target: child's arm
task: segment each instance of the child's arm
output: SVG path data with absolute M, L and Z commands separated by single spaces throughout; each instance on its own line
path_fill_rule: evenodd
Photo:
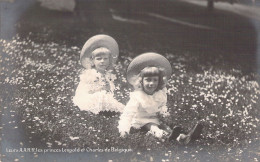
M 129 133 L 131 127 L 131 123 L 133 118 L 136 113 L 139 106 L 139 104 L 136 99 L 132 98 L 130 98 L 130 99 L 125 108 L 124 107 L 124 111 L 123 113 L 120 117 L 119 124 L 118 126 L 119 132 L 122 138 L 123 137 L 127 134 L 125 133 Z

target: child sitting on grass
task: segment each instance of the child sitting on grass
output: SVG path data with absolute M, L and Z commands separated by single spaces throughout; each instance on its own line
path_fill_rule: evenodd
M 169 115 L 168 109 L 166 105 L 167 101 L 167 91 L 166 87 L 167 81 L 170 77 L 172 72 L 171 66 L 169 62 L 166 58 L 161 55 L 154 53 L 146 53 L 137 57 L 132 61 L 128 67 L 127 72 L 127 79 L 130 84 L 134 86 L 135 91 L 130 93 L 130 99 L 125 108 L 123 113 L 120 118 L 118 128 L 121 136 L 124 137 L 128 133 L 133 134 L 131 133 L 140 132 L 146 133 L 148 132 L 159 138 L 168 138 L 169 141 L 173 140 L 177 140 L 182 143 L 186 144 L 197 139 L 201 133 L 202 129 L 202 124 L 196 124 L 191 131 L 187 134 L 182 134 L 182 129 L 179 127 L 175 127 L 172 129 L 160 121 L 157 116 L 160 112 L 164 117 Z
M 73 99 L 74 104 L 78 106 L 82 110 L 88 111 L 97 114 L 101 114 L 105 115 L 110 114 L 114 112 L 123 112 L 124 105 L 117 101 L 113 96 L 113 92 L 115 89 L 114 81 L 116 77 L 112 72 L 112 68 L 117 59 L 119 52 L 118 44 L 113 38 L 107 35 L 97 35 L 92 37 L 87 41 L 83 47 L 80 55 L 80 59 L 81 63 L 85 69 L 80 75 L 80 81 Z

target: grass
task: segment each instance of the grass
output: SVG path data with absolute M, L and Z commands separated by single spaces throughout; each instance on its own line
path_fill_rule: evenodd
M 73 105 L 71 100 L 78 82 L 78 75 L 81 70 L 76 53 L 80 52 L 80 48 L 62 46 L 54 43 L 40 44 L 17 37 L 10 41 L 1 40 L 0 44 L 6 56 L 2 59 L 1 63 L 15 69 L 3 68 L 1 75 L 1 88 L 7 90 L 0 92 L 4 102 L 9 102 L 3 97 L 11 93 L 13 87 L 13 96 L 9 96 L 15 112 L 19 113 L 29 136 L 42 142 L 38 147 L 49 148 L 73 148 L 104 149 L 108 148 L 129 149 L 125 158 L 148 161 L 152 159 L 156 161 L 164 161 L 213 160 L 226 161 L 246 158 L 250 162 L 258 158 L 259 130 L 259 102 L 260 88 L 256 80 L 258 76 L 253 73 L 249 75 L 241 75 L 241 71 L 234 69 L 225 72 L 208 69 L 200 65 L 201 73 L 188 72 L 187 68 L 196 58 L 190 59 L 188 54 L 180 56 L 167 53 L 166 57 L 171 61 L 174 72 L 168 84 L 168 105 L 171 117 L 164 119 L 167 124 L 180 125 L 187 130 L 198 120 L 204 121 L 203 139 L 190 146 L 181 146 L 174 142 L 170 143 L 158 139 L 150 135 L 134 134 L 120 139 L 117 127 L 119 114 L 109 117 L 83 112 Z M 124 104 L 128 101 L 131 89 L 126 82 L 124 72 L 132 57 L 121 56 L 114 70 L 118 76 L 116 98 Z M 112 160 L 119 161 L 124 160 L 124 157 L 119 156 Z M 65 65 L 63 61 L 69 58 Z M 47 56 L 46 53 L 53 53 Z
M 255 73 L 256 41 L 254 28 L 247 19 L 222 11 L 216 11 L 211 16 L 202 8 L 180 2 L 162 1 L 148 1 L 143 0 L 138 3 L 131 1 L 125 4 L 118 1 L 110 1 L 104 5 L 103 1 L 78 1 L 77 11 L 72 14 L 59 13 L 42 9 L 38 6 L 34 6 L 21 16 L 17 28 L 18 35 L 11 40 L 0 40 L 1 58 L 1 76 L 0 81 L 1 110 L 3 117 L 9 112 L 20 115 L 18 123 L 22 123 L 27 137 L 32 147 L 66 149 L 81 148 L 92 149 L 93 158 L 104 157 L 103 161 L 110 159 L 114 161 L 253 161 L 259 160 L 259 130 L 260 126 L 259 112 L 260 99 L 259 76 Z M 80 111 L 78 107 L 73 105 L 72 100 L 79 80 L 78 75 L 82 69 L 79 62 L 80 49 L 88 37 L 100 33 L 112 35 L 118 41 L 120 48 L 120 58 L 114 69 L 118 77 L 116 82 L 117 90 L 114 96 L 125 105 L 129 99 L 129 92 L 133 89 L 126 83 L 125 72 L 128 64 L 139 53 L 153 51 L 163 54 L 172 63 L 173 73 L 168 85 L 168 104 L 171 116 L 163 120 L 170 125 L 180 125 L 187 130 L 198 120 L 202 120 L 205 125 L 202 135 L 203 139 L 196 142 L 195 145 L 183 146 L 176 143 L 169 143 L 158 139 L 150 135 L 134 134 L 120 139 L 117 127 L 119 114 L 109 117 L 102 116 Z M 149 17 L 141 12 L 153 12 L 180 20 L 219 28 L 221 32 L 199 30 L 185 27 Z M 150 25 L 143 25 L 129 24 L 116 21 L 109 16 L 109 8 L 113 8 L 118 14 L 127 18 L 137 18 L 143 21 L 147 21 Z M 119 150 L 104 153 L 105 149 L 112 147 Z M 247 30 L 240 31 L 237 25 Z M 121 151 L 128 151 L 125 153 L 118 153 Z M 132 10 L 126 13 L 127 9 Z M 94 11 L 104 11 L 98 13 Z M 7 123 L 3 127 L 8 127 Z

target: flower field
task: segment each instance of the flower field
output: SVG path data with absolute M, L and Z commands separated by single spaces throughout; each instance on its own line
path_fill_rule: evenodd
M 82 68 L 79 62 L 80 47 L 70 47 L 54 43 L 47 43 L 39 44 L 27 39 L 22 39 L 17 36 L 10 41 L 0 40 L 0 46 L 3 53 L 1 60 L 1 100 L 3 107 L 2 111 L 7 110 L 18 115 L 21 122 L 33 146 L 35 138 L 42 144 L 33 147 L 50 148 L 65 148 L 69 149 L 76 148 L 103 149 L 112 147 L 131 150 L 122 156 L 111 156 L 110 159 L 114 161 L 130 160 L 135 161 L 258 161 L 260 156 L 259 139 L 260 127 L 259 114 L 260 98 L 259 76 L 253 73 L 249 74 L 242 74 L 239 69 L 220 69 L 195 64 L 198 58 L 187 53 L 180 55 L 169 53 L 162 54 L 172 63 L 173 73 L 168 85 L 168 105 L 171 116 L 163 119 L 168 125 L 179 125 L 188 130 L 199 120 L 203 122 L 204 126 L 202 138 L 193 145 L 183 146 L 175 142 L 170 143 L 156 138 L 150 135 L 135 134 L 129 135 L 125 138 L 120 138 L 117 128 L 119 114 L 114 114 L 110 116 L 96 115 L 81 111 L 71 102 L 79 80 L 78 76 Z M 127 56 L 127 51 L 120 50 L 120 59 L 115 67 L 115 72 L 118 78 L 116 82 L 117 90 L 114 96 L 125 105 L 129 98 L 129 93 L 132 89 L 126 82 L 125 73 L 127 66 L 132 58 Z

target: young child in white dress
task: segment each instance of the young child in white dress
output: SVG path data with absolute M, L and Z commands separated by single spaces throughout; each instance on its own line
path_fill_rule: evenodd
M 127 79 L 130 84 L 135 87 L 135 91 L 130 93 L 130 99 L 125 108 L 123 113 L 120 118 L 118 127 L 120 135 L 123 137 L 129 133 L 141 132 L 146 133 L 150 133 L 159 138 L 168 138 L 168 140 L 177 140 L 186 144 L 198 138 L 200 134 L 202 129 L 202 125 L 200 124 L 195 125 L 191 131 L 187 134 L 182 133 L 182 129 L 179 127 L 170 128 L 157 118 L 158 113 L 162 114 L 164 117 L 169 115 L 168 109 L 166 105 L 167 101 L 167 91 L 166 87 L 167 81 L 170 77 L 172 72 L 171 66 L 169 62 L 166 58 L 161 55 L 154 53 L 147 53 L 140 55 L 133 60 L 128 67 L 127 72 Z
M 111 37 L 107 35 L 97 35 L 90 38 L 84 45 L 81 52 L 80 56 L 80 60 L 82 65 L 85 69 L 80 75 L 80 81 L 76 90 L 75 95 L 73 99 L 74 104 L 78 106 L 82 110 L 88 111 L 97 114 L 104 114 L 104 112 L 123 112 L 124 105 L 116 100 L 113 95 L 114 95 L 115 86 L 114 82 L 117 76 L 112 73 L 113 65 L 116 61 L 119 53 L 118 43 Z

